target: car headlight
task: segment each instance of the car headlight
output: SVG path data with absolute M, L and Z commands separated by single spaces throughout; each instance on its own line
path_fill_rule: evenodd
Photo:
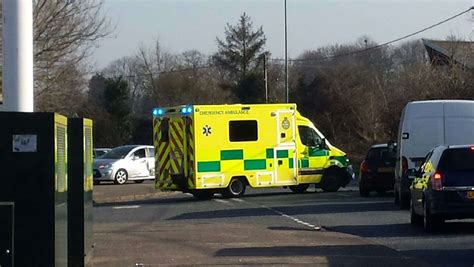
M 103 164 L 105 165 L 101 165 L 100 164 L 99 169 L 103 170 L 104 169 L 110 169 L 114 166 L 111 164 Z

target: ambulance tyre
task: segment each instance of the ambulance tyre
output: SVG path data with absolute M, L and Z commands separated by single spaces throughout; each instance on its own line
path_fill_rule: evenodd
M 225 198 L 237 198 L 243 195 L 244 195 L 246 188 L 246 182 L 243 177 L 233 177 L 229 183 L 228 187 L 223 190 L 221 195 Z
M 339 172 L 335 170 L 327 170 L 329 171 L 325 172 L 322 178 L 321 185 L 321 189 L 326 192 L 337 192 L 340 187 L 340 185 Z
M 202 189 L 203 190 L 195 190 L 190 193 L 197 199 L 200 200 L 209 200 L 213 198 L 214 196 L 214 191 Z
M 303 193 L 309 188 L 309 184 L 298 184 L 300 185 L 290 186 L 289 185 L 289 189 L 293 192 L 299 194 Z

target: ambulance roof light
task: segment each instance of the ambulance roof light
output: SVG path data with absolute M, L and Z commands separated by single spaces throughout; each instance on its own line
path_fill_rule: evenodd
M 153 115 L 156 116 L 163 115 L 164 112 L 163 109 L 160 109 L 157 108 L 153 109 Z
M 190 106 L 186 107 L 186 106 L 182 108 L 181 111 L 182 114 L 191 114 L 193 110 L 192 107 L 188 107 Z

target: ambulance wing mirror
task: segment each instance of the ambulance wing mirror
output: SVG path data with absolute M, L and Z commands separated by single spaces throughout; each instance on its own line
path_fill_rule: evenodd
M 319 141 L 316 147 L 319 149 L 326 149 L 327 151 L 328 147 L 326 141 L 326 140 L 327 139 L 324 138 L 320 139 L 320 143 Z

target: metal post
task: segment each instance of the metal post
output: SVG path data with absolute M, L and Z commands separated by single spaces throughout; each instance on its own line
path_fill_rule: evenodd
M 264 52 L 263 57 L 263 63 L 264 77 L 265 93 L 265 103 L 268 103 L 268 84 L 266 63 L 266 55 Z
M 33 112 L 34 108 L 33 81 L 33 0 L 3 0 L 3 52 L 4 58 L 3 71 L 4 111 Z
M 288 79 L 288 67 L 287 48 L 287 10 L 286 5 L 287 7 L 286 0 L 284 0 L 285 26 L 285 81 L 286 99 L 287 104 L 289 101 L 289 96 Z

